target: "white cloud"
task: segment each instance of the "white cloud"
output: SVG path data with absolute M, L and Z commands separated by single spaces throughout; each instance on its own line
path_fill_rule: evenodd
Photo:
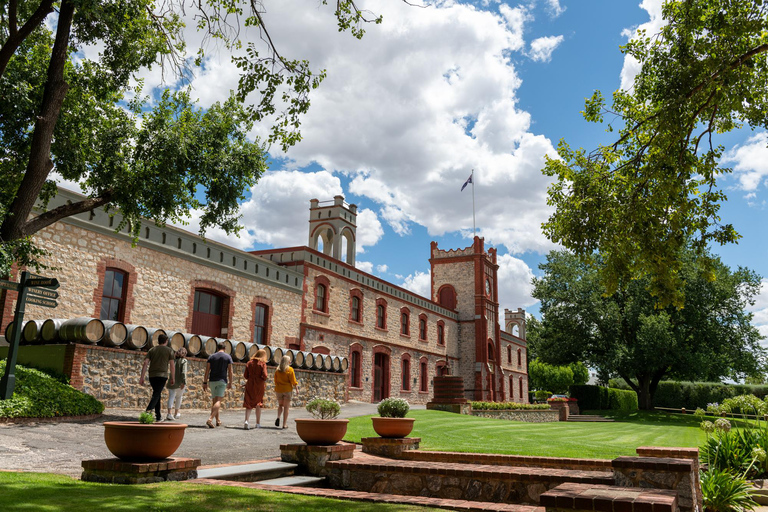
M 356 262 L 355 267 L 360 270 L 369 274 L 372 274 L 373 268 L 373 264 L 372 262 L 362 261 L 357 261 L 356 259 Z
M 380 241 L 384 234 L 383 228 L 375 212 L 369 209 L 358 210 L 357 218 L 356 243 L 356 253 L 365 253 L 365 247 L 370 247 L 375 245 Z
M 428 299 L 431 299 L 430 295 L 431 293 L 431 275 L 429 271 L 425 272 L 416 271 L 416 272 L 407 276 L 402 283 L 402 287 L 412 292 Z
M 531 282 L 533 276 L 533 272 L 523 260 L 514 257 L 508 254 L 497 256 L 497 263 L 499 266 L 498 275 L 498 288 L 500 308 L 500 315 L 504 308 L 513 309 L 520 307 L 527 307 L 538 302 L 531 296 L 533 289 Z
M 665 0 L 643 0 L 640 5 L 641 8 L 647 11 L 650 17 L 649 21 L 631 29 L 625 29 L 621 34 L 629 39 L 634 38 L 640 30 L 645 30 L 646 35 L 651 36 L 658 33 L 666 23 L 662 17 L 662 5 Z M 625 56 L 623 67 L 620 75 L 621 79 L 621 88 L 625 90 L 630 90 L 633 85 L 635 76 L 640 72 L 640 64 L 633 56 Z
M 762 336 L 768 337 L 768 278 L 763 278 L 761 284 L 761 290 L 759 295 L 755 299 L 755 304 L 747 309 L 750 311 L 754 314 L 752 323 L 759 331 Z M 765 339 L 762 343 L 766 343 Z
M 724 153 L 722 159 L 724 163 L 729 163 L 733 164 L 734 176 L 738 179 L 740 188 L 746 191 L 755 191 L 765 180 L 768 176 L 768 132 L 761 132 L 754 135 L 747 140 L 745 144 L 735 146 L 730 150 Z M 753 196 L 746 199 L 753 199 Z
M 529 55 L 532 60 L 542 62 L 550 62 L 553 51 L 563 42 L 564 38 L 561 34 L 560 36 L 550 36 L 538 38 L 532 41 L 530 47 Z
M 560 0 L 546 0 L 547 6 L 548 11 L 552 17 L 557 17 L 561 15 L 566 9 L 565 7 L 560 5 Z
M 382 274 L 387 272 L 388 270 L 388 265 L 384 264 L 381 264 L 376 266 L 376 270 L 377 274 Z

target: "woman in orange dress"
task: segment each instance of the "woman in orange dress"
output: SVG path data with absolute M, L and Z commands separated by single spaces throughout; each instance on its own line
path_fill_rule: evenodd
M 250 430 L 249 422 L 250 414 L 252 409 L 256 409 L 256 428 L 260 428 L 260 423 L 261 409 L 266 386 L 266 382 L 268 377 L 266 364 L 267 356 L 265 350 L 259 349 L 254 355 L 247 364 L 245 369 L 244 376 L 246 380 L 244 399 L 245 417 L 244 430 Z

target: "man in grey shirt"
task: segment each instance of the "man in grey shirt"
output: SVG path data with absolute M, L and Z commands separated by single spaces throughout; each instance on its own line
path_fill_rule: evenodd
M 232 366 L 233 362 L 230 355 L 225 352 L 225 345 L 223 341 L 217 342 L 217 352 L 208 358 L 203 383 L 204 390 L 210 387 L 212 398 L 212 402 L 211 415 L 205 424 L 210 428 L 214 428 L 214 419 L 215 421 L 215 426 L 220 426 L 221 422 L 219 416 L 221 401 L 224 396 L 227 389 L 231 389 L 232 385 Z

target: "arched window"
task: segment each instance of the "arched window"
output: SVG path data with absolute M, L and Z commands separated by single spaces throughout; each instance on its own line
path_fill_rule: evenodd
M 420 361 L 420 392 L 428 392 L 428 364 L 426 358 L 422 358 Z
M 445 345 L 444 326 L 443 320 L 439 320 L 437 324 L 437 344 L 440 345 Z
M 315 289 L 315 310 L 323 312 L 326 312 L 327 308 L 327 301 L 326 303 L 327 295 L 327 287 L 323 284 L 318 284 Z
M 262 304 L 257 304 L 254 309 L 254 343 L 265 345 L 269 344 L 267 335 L 268 329 L 267 321 L 268 319 L 268 309 L 266 305 Z
M 438 301 L 440 305 L 450 310 L 456 310 L 456 293 L 454 288 L 450 285 L 443 285 L 438 292 Z
M 510 374 L 509 379 L 509 396 L 511 400 L 514 400 L 514 376 Z
M 126 292 L 128 279 L 127 273 L 117 269 L 111 268 L 107 268 L 105 273 L 101 304 L 100 319 L 107 320 L 123 321 L 124 317 Z
M 489 340 L 487 348 L 488 354 L 488 360 L 491 361 L 495 359 L 494 349 L 493 345 L 490 340 Z
M 219 338 L 222 334 L 222 311 L 225 298 L 217 294 L 212 293 L 207 290 L 196 289 L 194 293 L 194 300 L 192 324 L 192 333 Z
M 410 335 L 409 327 L 410 321 L 410 311 L 406 308 L 401 308 L 401 325 L 400 334 L 406 336 Z
M 410 355 L 404 354 L 401 361 L 401 389 L 404 391 L 411 391 L 410 377 Z
M 507 354 L 508 364 L 512 365 L 512 349 L 511 345 L 508 345 L 507 348 Z
M 362 348 L 359 344 L 355 344 L 351 349 L 350 354 L 350 387 L 357 388 L 361 388 L 362 386 L 361 382 L 362 364 Z
M 387 302 L 383 299 L 376 299 L 377 306 L 376 310 L 377 314 L 376 324 L 376 328 L 384 330 L 388 329 L 387 328 Z
M 424 314 L 419 314 L 419 341 L 427 341 L 427 316 Z
M 523 392 L 524 394 L 523 385 L 523 378 L 521 377 L 520 376 L 518 380 L 519 384 L 519 398 L 522 402 L 523 398 Z
M 518 366 L 522 366 L 522 350 L 518 348 L 517 352 Z
M 357 289 L 350 291 L 350 314 L 349 319 L 351 322 L 362 323 L 363 321 L 362 306 L 363 308 L 362 292 Z

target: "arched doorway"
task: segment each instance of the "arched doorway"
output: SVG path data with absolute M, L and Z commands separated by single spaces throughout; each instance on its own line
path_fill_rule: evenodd
M 374 352 L 372 402 L 378 402 L 390 396 L 390 357 L 388 353 L 382 351 Z

